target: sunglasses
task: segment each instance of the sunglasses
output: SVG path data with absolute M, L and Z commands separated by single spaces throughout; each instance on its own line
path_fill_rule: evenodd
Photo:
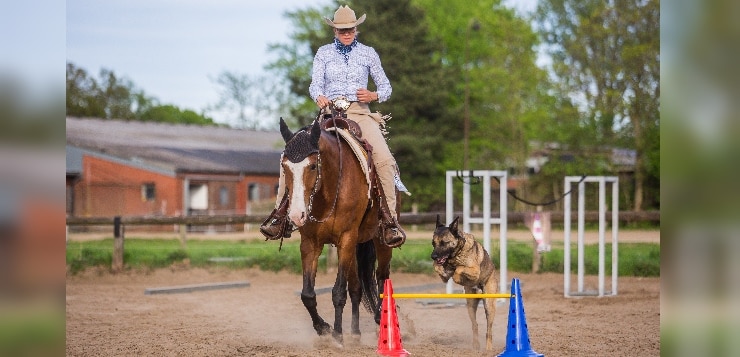
M 340 35 L 352 34 L 354 33 L 356 29 L 354 28 L 348 28 L 344 29 L 335 29 L 336 32 Z

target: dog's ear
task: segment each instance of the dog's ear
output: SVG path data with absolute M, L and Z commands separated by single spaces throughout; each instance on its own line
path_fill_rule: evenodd
M 437 214 L 436 221 L 436 228 L 442 227 L 445 225 L 443 224 L 442 224 L 440 220 L 440 216 L 441 215 Z
M 449 228 L 450 232 L 455 236 L 458 236 L 458 226 L 459 216 L 458 216 L 450 223 Z

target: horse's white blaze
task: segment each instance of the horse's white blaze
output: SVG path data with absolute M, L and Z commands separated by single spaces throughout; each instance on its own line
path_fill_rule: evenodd
M 295 226 L 300 227 L 306 223 L 307 215 L 306 201 L 304 200 L 306 188 L 303 181 L 304 172 L 309 164 L 309 160 L 307 158 L 297 163 L 293 163 L 289 161 L 286 162 L 287 169 L 293 173 L 293 178 L 290 202 L 289 217 Z

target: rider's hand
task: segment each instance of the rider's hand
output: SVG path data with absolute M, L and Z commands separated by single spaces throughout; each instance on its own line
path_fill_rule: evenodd
M 328 106 L 330 103 L 329 99 L 325 96 L 323 95 L 319 95 L 316 100 L 316 104 L 322 109 Z
M 364 88 L 361 88 L 356 91 L 356 95 L 358 99 L 358 101 L 365 103 L 369 103 L 373 101 L 378 100 L 378 96 L 376 92 L 372 92 Z

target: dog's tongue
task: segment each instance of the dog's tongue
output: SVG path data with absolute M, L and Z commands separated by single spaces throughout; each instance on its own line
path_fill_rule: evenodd
M 443 258 L 439 258 L 434 261 L 439 265 L 443 265 L 446 262 L 447 258 L 448 257 L 441 257 Z

